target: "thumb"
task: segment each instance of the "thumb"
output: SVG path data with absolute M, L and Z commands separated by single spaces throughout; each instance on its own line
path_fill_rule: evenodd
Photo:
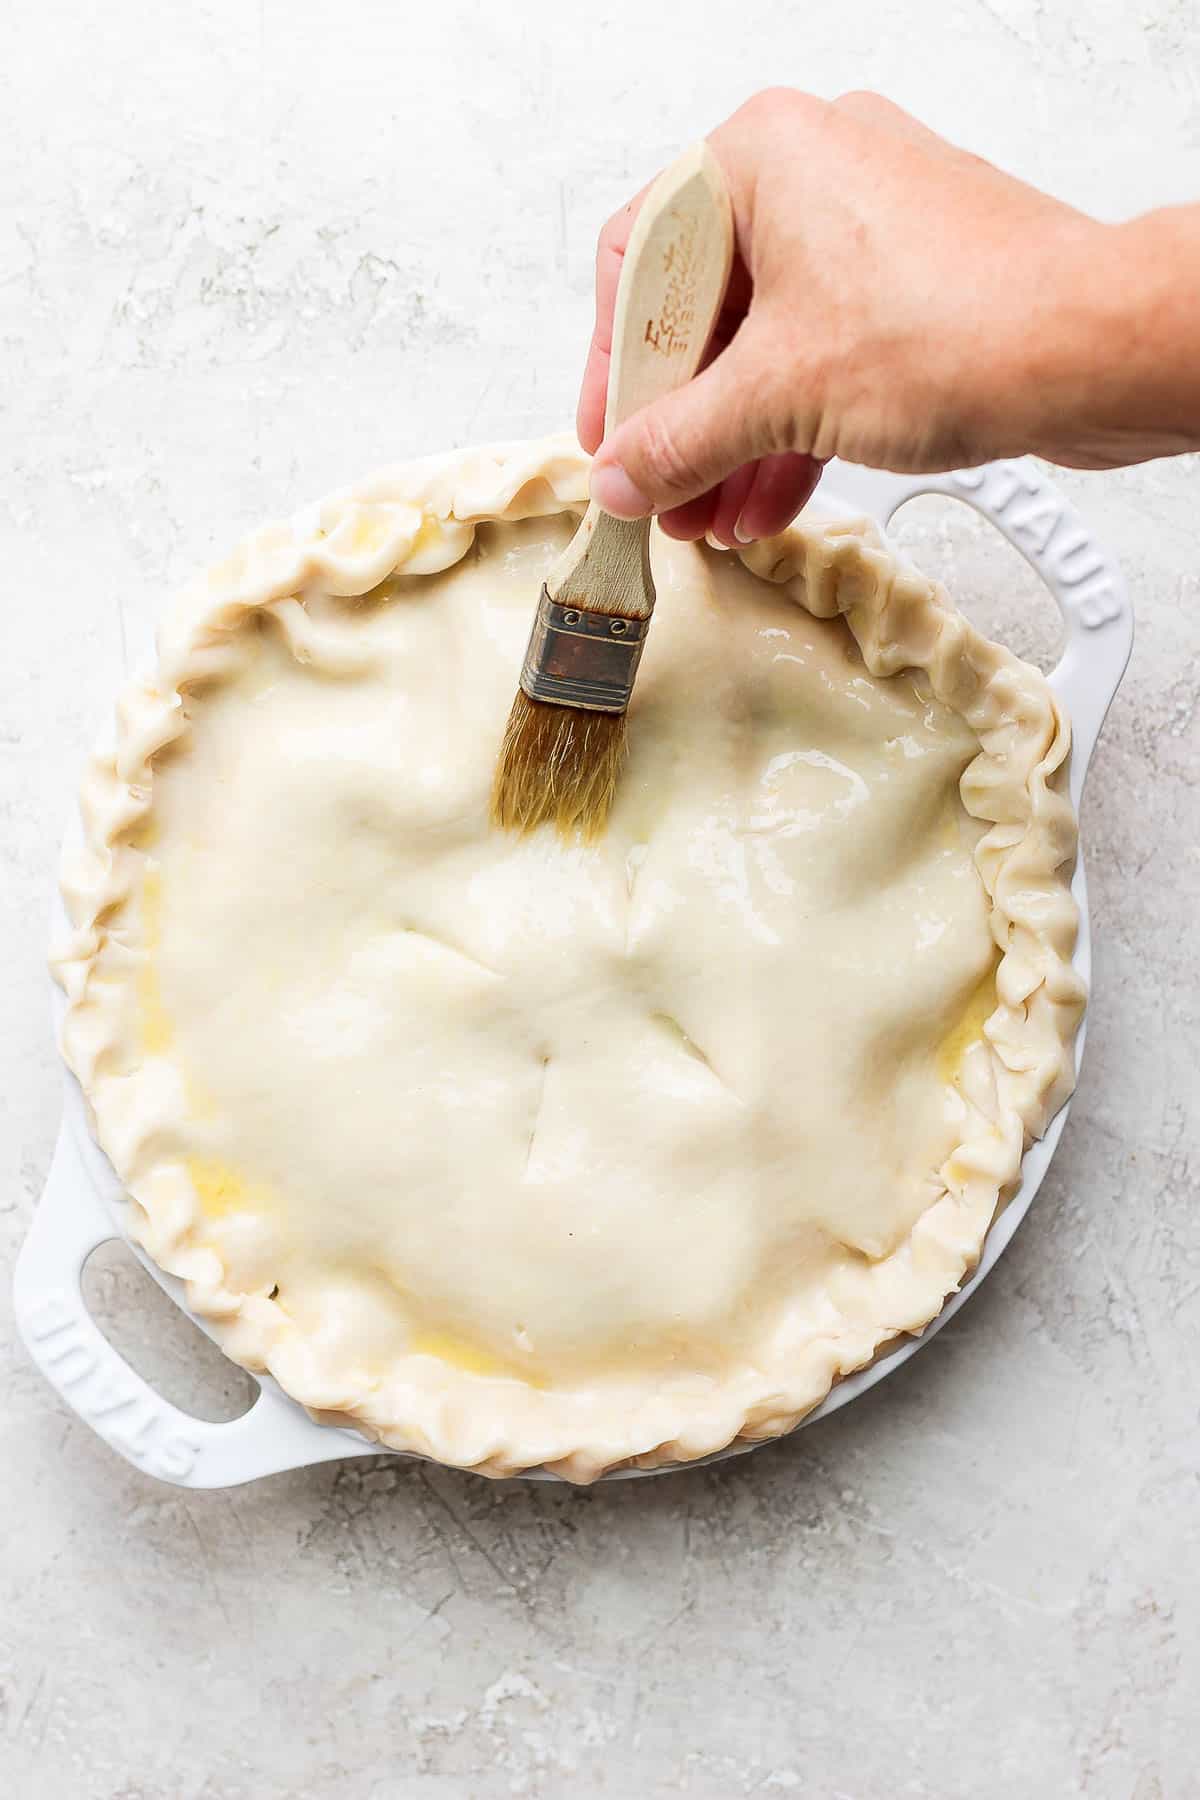
M 677 507 L 711 490 L 738 468 L 776 451 L 808 448 L 795 443 L 777 379 L 764 379 L 776 361 L 758 333 L 747 323 L 727 349 L 690 382 L 630 416 L 603 442 L 592 464 L 590 494 L 604 510 L 619 518 L 638 518 Z

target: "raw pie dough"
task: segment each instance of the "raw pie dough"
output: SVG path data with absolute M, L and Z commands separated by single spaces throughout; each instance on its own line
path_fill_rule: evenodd
M 595 849 L 493 833 L 486 820 L 489 779 L 539 585 L 586 497 L 586 459 L 566 438 L 454 456 L 389 472 L 257 537 L 183 596 L 161 638 L 159 669 L 121 701 L 116 747 L 91 765 L 82 797 L 86 847 L 63 879 L 75 934 L 56 964 L 69 998 L 63 1048 L 91 1103 L 97 1136 L 133 1196 L 136 1233 L 237 1360 L 270 1372 L 313 1412 L 396 1446 L 498 1476 L 542 1464 L 583 1483 L 615 1465 L 683 1460 L 786 1430 L 892 1337 L 921 1330 L 975 1263 L 999 1198 L 1068 1091 L 1083 989 L 1070 963 L 1077 918 L 1067 887 L 1076 829 L 1062 785 L 1070 732 L 1040 674 L 980 636 L 862 520 L 821 517 L 737 554 L 654 539 L 659 602 L 631 713 L 632 755 L 607 836 Z

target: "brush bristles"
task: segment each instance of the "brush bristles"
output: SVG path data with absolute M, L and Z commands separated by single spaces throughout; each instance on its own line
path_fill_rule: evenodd
M 494 824 L 523 833 L 552 822 L 565 839 L 578 834 L 591 841 L 604 831 L 626 751 L 626 715 L 581 710 L 533 701 L 519 688 L 507 722 L 493 783 L 491 813 Z

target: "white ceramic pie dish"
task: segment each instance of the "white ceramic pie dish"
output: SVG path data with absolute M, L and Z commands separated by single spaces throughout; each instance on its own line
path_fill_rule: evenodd
M 196 1488 L 233 1485 L 281 1470 L 348 1456 L 387 1453 L 353 1431 L 318 1424 L 267 1377 L 259 1377 L 260 1396 L 245 1415 L 226 1424 L 200 1421 L 172 1405 L 133 1372 L 98 1329 L 83 1303 L 79 1277 L 92 1251 L 106 1240 L 128 1237 L 122 1186 L 88 1130 L 82 1092 L 68 1075 L 62 1128 L 47 1185 L 17 1264 L 14 1299 L 18 1326 L 33 1359 L 71 1407 L 126 1459 L 162 1480 Z M 1031 462 L 1017 460 L 942 476 L 903 478 L 834 463 L 821 489 L 825 505 L 843 513 L 869 513 L 884 530 L 898 506 L 918 494 L 943 493 L 965 500 L 990 519 L 1041 575 L 1058 603 L 1066 630 L 1065 651 L 1049 682 L 1073 721 L 1070 793 L 1075 808 L 1103 719 L 1128 661 L 1133 619 L 1119 572 L 1074 511 Z M 1041 1183 L 1066 1120 L 1065 1105 L 1023 1161 L 1020 1187 L 989 1232 L 977 1269 L 920 1335 L 892 1344 L 867 1367 L 842 1379 L 804 1425 L 848 1402 L 917 1350 L 962 1304 L 1003 1252 Z M 1090 932 L 1082 854 L 1072 881 L 1081 921 L 1073 963 L 1086 982 L 1090 975 Z M 150 1274 L 185 1311 L 182 1285 L 131 1244 Z M 1075 1049 L 1077 1069 L 1086 1032 L 1081 1026 Z M 66 1002 L 55 988 L 56 1023 Z M 754 1446 L 745 1444 L 717 1454 L 737 1454 Z M 656 1471 L 615 1470 L 612 1477 Z M 532 1478 L 557 1479 L 541 1470 Z

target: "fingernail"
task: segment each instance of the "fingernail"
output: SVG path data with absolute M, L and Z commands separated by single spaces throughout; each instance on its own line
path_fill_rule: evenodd
M 733 527 L 733 535 L 740 544 L 747 544 L 754 541 L 754 534 L 744 529 L 740 515 Z
M 619 463 L 607 463 L 599 466 L 593 466 L 590 479 L 590 495 L 604 511 L 619 519 L 636 519 L 648 516 L 653 510 L 650 502 Z

